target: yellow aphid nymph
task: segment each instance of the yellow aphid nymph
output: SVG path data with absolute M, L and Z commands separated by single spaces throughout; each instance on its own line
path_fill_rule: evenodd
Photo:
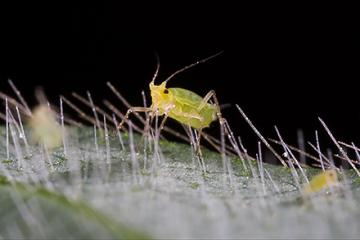
M 304 186 L 303 191 L 305 194 L 309 194 L 318 192 L 330 187 L 338 185 L 338 179 L 337 175 L 336 170 L 332 169 L 333 170 L 327 170 L 313 177 L 311 181 L 305 185 Z
M 152 80 L 149 85 L 150 92 L 152 103 L 150 107 L 131 107 L 126 113 L 125 117 L 117 128 L 121 129 L 126 120 L 132 112 L 148 112 L 151 117 L 164 116 L 160 125 L 160 130 L 164 127 L 165 121 L 169 118 L 173 119 L 182 124 L 197 131 L 196 148 L 197 155 L 201 158 L 200 141 L 203 129 L 209 127 L 212 122 L 218 119 L 222 127 L 226 123 L 225 119 L 221 115 L 219 103 L 216 96 L 215 91 L 211 90 L 203 97 L 200 96 L 192 91 L 182 88 L 171 88 L 167 87 L 168 81 L 178 74 L 200 63 L 202 63 L 221 54 L 221 52 L 189 65 L 175 72 L 162 82 L 156 85 L 155 81 L 159 68 L 159 59 L 157 69 Z
M 179 122 L 190 126 L 196 129 L 201 129 L 209 127 L 210 123 L 217 119 L 217 110 L 216 105 L 209 103 L 201 97 L 195 93 L 186 89 L 180 88 L 166 88 L 166 81 L 159 85 L 156 85 L 151 81 L 150 86 L 152 101 L 152 109 L 157 110 L 159 115 L 165 114 L 169 117 Z
M 61 127 L 56 121 L 53 111 L 47 106 L 42 104 L 35 108 L 31 117 L 29 121 L 29 125 L 31 129 L 31 137 L 33 141 L 40 144 L 44 144 L 45 148 L 51 149 L 60 146 L 62 142 L 62 132 Z
M 149 107 L 133 107 L 129 109 L 123 121 L 119 125 L 120 129 L 131 112 L 149 112 L 153 116 L 165 116 L 161 125 L 161 128 L 168 117 L 173 119 L 183 124 L 191 127 L 200 131 L 204 128 L 209 127 L 210 123 L 217 119 L 222 120 L 220 109 L 214 90 L 210 91 L 206 96 L 202 97 L 195 93 L 189 90 L 181 88 L 169 88 L 166 86 L 169 80 L 173 78 L 176 75 L 198 64 L 206 61 L 219 55 L 221 52 L 185 67 L 175 72 L 160 84 L 155 84 L 155 79 L 159 69 L 159 62 L 155 75 L 149 85 L 152 101 L 152 105 Z M 213 99 L 213 103 L 208 102 Z

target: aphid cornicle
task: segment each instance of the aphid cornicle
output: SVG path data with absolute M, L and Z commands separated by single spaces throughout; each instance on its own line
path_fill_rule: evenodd
M 131 112 L 149 112 L 153 116 L 164 116 L 160 126 L 161 130 L 168 117 L 174 119 L 180 123 L 191 127 L 199 131 L 199 136 L 197 140 L 198 146 L 196 151 L 201 154 L 199 145 L 200 141 L 201 132 L 203 128 L 209 127 L 210 124 L 217 119 L 219 119 L 221 125 L 225 121 L 222 117 L 220 110 L 219 104 L 214 91 L 212 90 L 203 98 L 197 94 L 189 90 L 181 88 L 167 88 L 168 81 L 178 74 L 196 65 L 204 62 L 221 54 L 221 52 L 187 66 L 177 71 L 171 75 L 164 81 L 160 84 L 156 85 L 155 82 L 160 65 L 158 60 L 157 69 L 152 80 L 149 85 L 152 102 L 151 107 L 133 107 L 128 110 L 124 118 L 118 127 L 120 130 Z M 213 103 L 209 102 L 213 99 Z

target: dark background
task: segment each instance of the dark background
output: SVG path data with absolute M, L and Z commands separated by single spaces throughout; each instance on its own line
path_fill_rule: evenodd
M 148 84 L 156 68 L 155 52 L 159 53 L 161 64 L 159 79 L 163 79 L 180 68 L 222 50 L 223 54 L 215 59 L 186 71 L 171 81 L 168 86 L 188 88 L 203 96 L 211 89 L 215 90 L 221 103 L 231 103 L 232 107 L 224 109 L 224 114 L 229 120 L 235 132 L 243 137 L 251 147 L 257 145 L 254 135 L 235 108 L 236 103 L 241 106 L 265 136 L 275 137 L 273 126 L 276 124 L 288 142 L 295 143 L 297 130 L 303 129 L 306 139 L 313 141 L 315 128 L 321 131 L 321 136 L 326 137 L 316 117 L 321 116 L 339 139 L 360 144 L 359 133 L 360 112 L 358 108 L 359 52 L 359 31 L 356 14 L 352 13 L 353 6 L 290 6 L 279 4 L 244 6 L 211 4 L 207 3 L 197 6 L 183 2 L 179 4 L 150 6 L 139 3 L 131 7 L 119 4 L 85 5 L 22 5 L 1 7 L 0 90 L 14 95 L 6 82 L 10 77 L 27 98 L 30 104 L 34 104 L 34 86 L 43 86 L 48 96 L 53 102 L 57 102 L 60 93 L 70 97 L 72 90 L 84 95 L 86 90 L 90 90 L 97 103 L 106 98 L 118 105 L 105 83 L 110 80 L 133 105 L 142 105 L 140 90 L 148 91 Z

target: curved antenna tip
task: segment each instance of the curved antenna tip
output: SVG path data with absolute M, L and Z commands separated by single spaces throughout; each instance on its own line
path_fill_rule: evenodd
M 184 67 L 176 71 L 168 77 L 165 81 L 166 82 L 167 82 L 178 74 L 184 71 L 197 65 L 205 62 L 209 60 L 218 56 L 224 52 L 224 50 L 221 51 L 215 54 L 203 59 L 191 64 Z

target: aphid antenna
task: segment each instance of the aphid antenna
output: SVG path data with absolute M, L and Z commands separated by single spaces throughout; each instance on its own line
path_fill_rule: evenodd
M 274 127 L 276 132 L 281 142 L 283 142 L 283 144 L 285 152 L 287 152 L 289 156 L 289 161 L 292 162 L 293 160 L 299 169 L 306 183 L 310 182 L 309 181 L 305 173 L 305 172 L 299 163 L 299 162 L 295 156 L 292 152 L 288 147 L 287 145 L 283 140 L 277 127 L 275 125 Z
M 324 165 L 324 168 L 330 168 L 332 165 L 329 159 L 314 145 L 310 142 L 307 142 L 310 147 L 320 156 L 321 156 L 321 160 L 319 159 L 317 159 L 317 162 L 320 163 L 320 164 L 321 169 Z
M 186 70 L 191 68 L 199 64 L 204 63 L 207 61 L 216 57 L 223 53 L 225 51 L 221 51 L 217 53 L 204 59 L 200 60 L 196 62 L 186 66 L 176 71 L 172 74 L 166 79 L 165 79 L 164 83 L 165 81 L 166 83 L 174 77 L 180 73 L 185 71 Z
M 8 79 L 8 82 L 10 86 L 15 93 L 18 98 L 24 107 L 24 108 L 26 111 L 28 115 L 32 115 L 32 113 L 27 103 L 23 97 L 21 93 L 15 85 L 11 79 Z
M 287 167 L 287 165 L 280 155 L 274 150 L 274 149 L 261 134 L 251 121 L 247 116 L 244 111 L 240 108 L 238 104 L 236 104 L 236 106 L 238 110 L 245 120 L 249 125 L 255 133 L 260 139 L 263 143 L 274 155 L 282 164 L 283 166 Z
M 300 183 L 299 179 L 300 179 L 295 167 L 294 166 L 292 160 L 289 155 L 287 150 L 285 142 L 283 141 L 281 136 L 276 127 L 275 129 L 277 134 L 280 141 L 282 147 L 283 147 L 285 155 L 288 160 L 289 166 L 290 166 L 290 170 L 296 185 L 299 188 L 297 189 L 301 189 Z
M 305 155 L 301 153 L 302 152 L 306 152 L 305 140 L 304 133 L 302 129 L 298 129 L 297 132 L 297 137 L 298 149 L 301 151 L 300 153 L 299 151 L 299 159 L 301 164 L 306 164 L 306 157 Z
M 95 119 L 91 117 L 81 110 L 76 105 L 66 98 L 64 96 L 60 95 L 60 96 L 64 103 L 65 103 L 72 109 L 77 113 L 78 113 L 79 117 L 91 124 L 93 125 L 95 124 L 96 126 L 96 122 Z
M 112 113 L 112 117 L 114 126 L 116 130 L 117 135 L 119 140 L 120 145 L 122 150 L 126 150 L 125 149 L 121 133 L 119 129 L 117 128 L 118 124 L 118 122 L 116 118 L 115 113 Z
M 344 150 L 337 141 L 333 135 L 328 127 L 323 120 L 320 117 L 318 118 L 320 122 L 329 136 L 340 152 L 345 159 L 355 171 L 360 178 L 360 173 L 358 169 L 357 169 Z
M 159 55 L 155 50 L 154 54 L 156 59 L 156 69 L 151 82 L 154 83 L 158 75 L 160 67 L 160 60 Z
M 94 108 L 96 112 L 101 115 L 105 115 L 105 116 L 108 121 L 112 121 L 112 119 L 110 115 L 108 114 L 102 109 L 97 105 L 84 98 L 84 97 L 80 95 L 75 92 L 72 92 L 72 96 L 88 107 L 92 109 L 93 110 Z

